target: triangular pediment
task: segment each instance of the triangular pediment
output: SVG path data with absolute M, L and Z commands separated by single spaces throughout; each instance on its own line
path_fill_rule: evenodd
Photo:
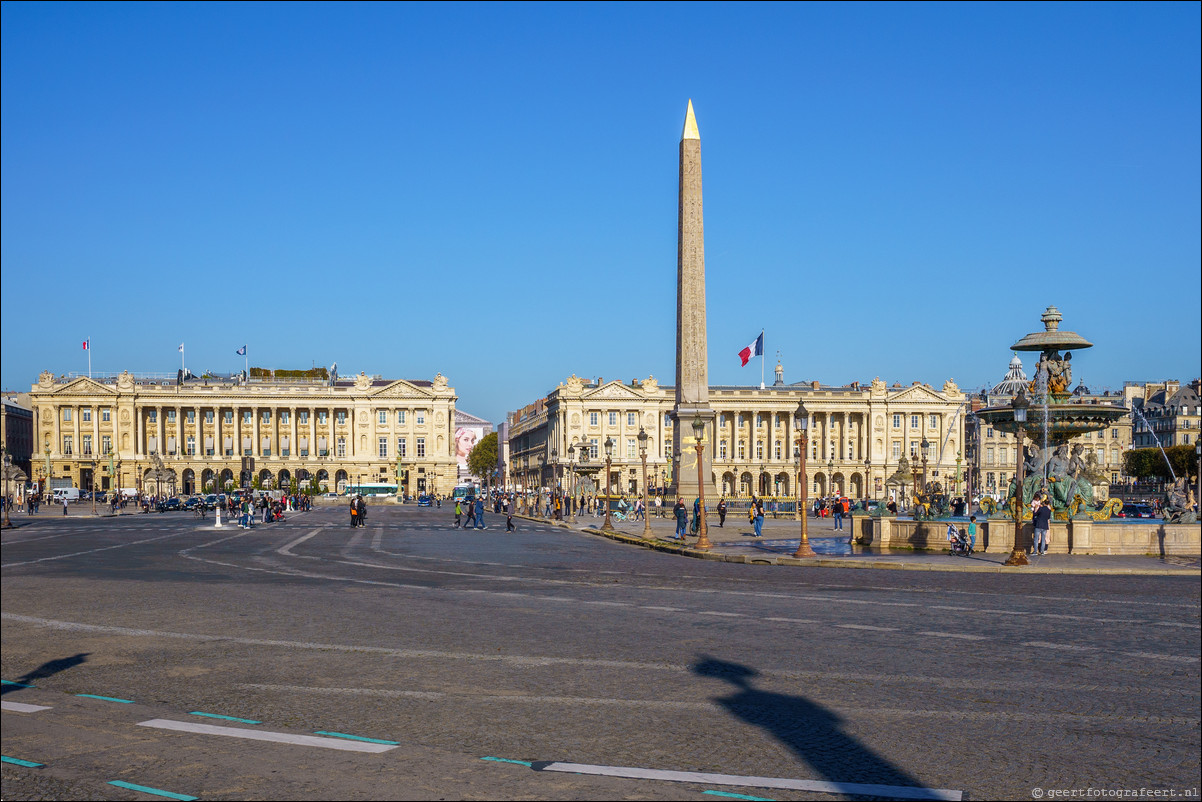
M 87 377 L 80 377 L 51 391 L 50 395 L 61 396 L 89 396 L 102 395 L 117 396 L 116 388 Z
M 643 394 L 627 386 L 621 382 L 615 380 L 593 390 L 584 392 L 581 398 L 615 400 L 640 400 L 644 398 Z
M 891 403 L 912 403 L 935 402 L 946 402 L 947 400 L 942 394 L 924 385 L 912 385 L 889 395 L 887 400 Z
M 430 399 L 433 394 L 429 388 L 419 387 L 404 380 L 398 380 L 392 383 L 372 390 L 368 395 L 373 398 L 378 399 Z

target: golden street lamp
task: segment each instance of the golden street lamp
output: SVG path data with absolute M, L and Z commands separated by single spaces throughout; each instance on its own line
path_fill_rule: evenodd
M 705 422 L 698 414 L 691 423 L 694 432 L 695 446 L 697 452 L 699 507 L 698 525 L 699 529 L 699 536 L 695 548 L 704 550 L 712 548 L 712 543 L 708 540 L 707 529 L 706 508 L 704 490 L 706 482 L 703 473 L 705 467 L 704 463 L 703 452 L 704 447 L 703 442 L 705 431 Z
M 606 481 L 605 518 L 602 530 L 609 532 L 614 531 L 612 524 L 610 490 L 612 452 L 614 443 L 611 437 L 607 437 L 604 443 L 604 449 L 606 457 Z
M 925 438 L 921 441 L 922 471 L 922 488 L 924 495 L 927 491 L 928 477 L 927 469 L 928 463 L 928 458 L 931 446 L 930 442 Z
M 4 493 L 4 526 L 11 528 L 12 526 L 10 515 L 9 480 L 12 462 L 11 457 L 6 448 L 0 448 L 0 453 L 3 453 Z
M 1015 525 L 1012 553 L 1004 564 L 1010 566 L 1020 566 L 1029 564 L 1025 551 L 1025 545 L 1022 533 L 1024 506 L 1023 492 L 1024 476 L 1024 463 L 1023 458 L 1025 427 L 1027 416 L 1028 402 L 1022 388 L 1012 401 L 1013 418 L 1016 425 L 1015 433 L 1017 442 L 1014 504 L 1013 510 Z
M 793 557 L 798 558 L 813 557 L 817 556 L 810 545 L 808 538 L 808 521 L 805 509 L 807 505 L 807 482 L 805 462 L 808 445 L 808 429 L 809 415 L 803 404 L 800 404 L 795 414 L 795 425 L 798 435 L 798 460 L 799 464 L 798 497 L 797 505 L 800 512 L 800 537 L 799 546 Z
M 644 428 L 641 426 L 637 437 L 639 444 L 639 449 L 642 465 L 644 524 L 643 538 L 652 539 L 652 534 L 649 519 L 649 500 L 647 466 L 647 442 L 649 438 Z

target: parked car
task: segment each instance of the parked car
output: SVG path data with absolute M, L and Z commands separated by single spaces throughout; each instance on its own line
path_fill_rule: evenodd
M 432 506 L 433 502 L 433 497 L 429 495 L 421 495 L 418 499 L 418 507 L 428 507 Z
M 1117 517 L 1132 518 L 1154 518 L 1155 514 L 1151 505 L 1146 503 L 1126 503 Z

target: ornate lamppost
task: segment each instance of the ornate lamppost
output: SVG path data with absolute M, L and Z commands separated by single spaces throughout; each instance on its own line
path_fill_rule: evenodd
M 705 427 L 705 421 L 697 414 L 692 423 L 697 454 L 697 465 L 698 471 L 700 515 L 698 524 L 699 530 L 699 538 L 694 548 L 706 550 L 712 548 L 712 543 L 708 540 L 706 506 L 704 491 L 706 483 L 703 473 L 705 465 L 703 456 Z
M 652 534 L 649 519 L 649 495 L 647 465 L 647 442 L 649 438 L 644 428 L 641 426 L 637 437 L 639 444 L 639 449 L 642 465 L 644 524 L 643 537 L 647 539 L 652 539 Z
M 1027 420 L 1028 402 L 1022 388 L 1012 401 L 1013 419 L 1016 425 L 1016 434 L 1017 444 L 1014 503 L 1013 510 L 1015 525 L 1012 553 L 1004 564 L 1010 566 L 1021 566 L 1029 564 L 1025 551 L 1025 543 L 1022 535 L 1024 504 L 1023 494 L 1024 474 L 1024 463 L 1023 456 L 1026 418 Z
M 611 516 L 610 489 L 613 441 L 611 437 L 607 437 L 604 443 L 604 449 L 606 457 L 606 477 L 605 519 L 601 530 L 609 532 L 614 531 Z
M 796 498 L 795 503 L 795 520 L 800 520 L 803 514 L 801 506 L 801 484 L 804 480 L 804 476 L 802 472 L 802 441 L 800 438 L 795 441 L 794 452 L 794 456 L 796 463 L 795 494 Z
M 6 448 L 0 448 L 0 452 L 3 456 L 4 492 L 4 526 L 11 528 L 12 525 L 10 516 L 9 479 L 12 463 L 11 457 Z
M 928 482 L 928 475 L 927 471 L 929 454 L 931 445 L 925 436 L 921 443 L 922 469 L 922 490 L 925 495 Z
M 808 432 L 809 414 L 802 403 L 798 408 L 795 414 L 795 425 L 798 435 L 798 469 L 799 473 L 797 506 L 800 513 L 800 540 L 798 549 L 794 554 L 794 558 L 816 557 L 815 553 L 810 546 L 808 538 L 808 523 L 807 516 L 804 510 L 807 505 L 807 482 L 805 463 L 808 444 Z
M 664 508 L 666 504 L 667 470 L 664 468 L 660 470 L 661 480 L 659 488 L 660 501 L 660 505 L 658 509 L 660 517 L 663 517 L 665 511 Z
M 569 492 L 570 496 L 567 502 L 567 509 L 570 523 L 576 523 L 575 511 L 576 493 L 578 478 L 575 472 L 575 446 L 570 444 L 568 449 L 569 463 L 569 470 L 571 477 L 569 483 Z
M 871 458 L 867 457 L 864 464 L 865 468 L 864 477 L 863 495 L 865 501 L 864 508 L 867 512 L 867 501 L 874 496 L 874 489 L 869 490 L 872 482 L 871 475 Z
M 834 497 L 835 493 L 834 486 L 834 465 L 833 458 L 828 458 L 827 469 L 827 497 Z
M 561 499 L 562 495 L 559 485 L 558 456 L 558 451 L 554 447 L 551 452 L 552 470 L 552 483 L 551 496 L 552 514 L 555 519 L 562 519 L 562 506 L 556 506 Z
M 95 484 L 96 486 L 95 476 L 98 463 L 94 458 L 90 464 L 91 468 L 90 481 L 91 511 L 93 516 L 95 516 Z

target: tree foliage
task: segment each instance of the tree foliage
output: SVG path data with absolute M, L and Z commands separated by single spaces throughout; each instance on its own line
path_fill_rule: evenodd
M 1198 467 L 1193 446 L 1189 445 L 1168 446 L 1162 454 L 1159 448 L 1134 449 L 1124 453 L 1123 466 L 1124 473 L 1128 476 L 1143 479 L 1170 480 L 1175 473 L 1176 478 L 1191 477 L 1196 481 Z M 1172 464 L 1172 475 L 1169 470 L 1168 463 Z M 1167 455 L 1169 463 L 1165 460 Z
M 467 461 L 470 472 L 474 475 L 482 478 L 489 485 L 493 471 L 497 464 L 498 448 L 498 435 L 493 431 L 478 441 L 469 454 Z

